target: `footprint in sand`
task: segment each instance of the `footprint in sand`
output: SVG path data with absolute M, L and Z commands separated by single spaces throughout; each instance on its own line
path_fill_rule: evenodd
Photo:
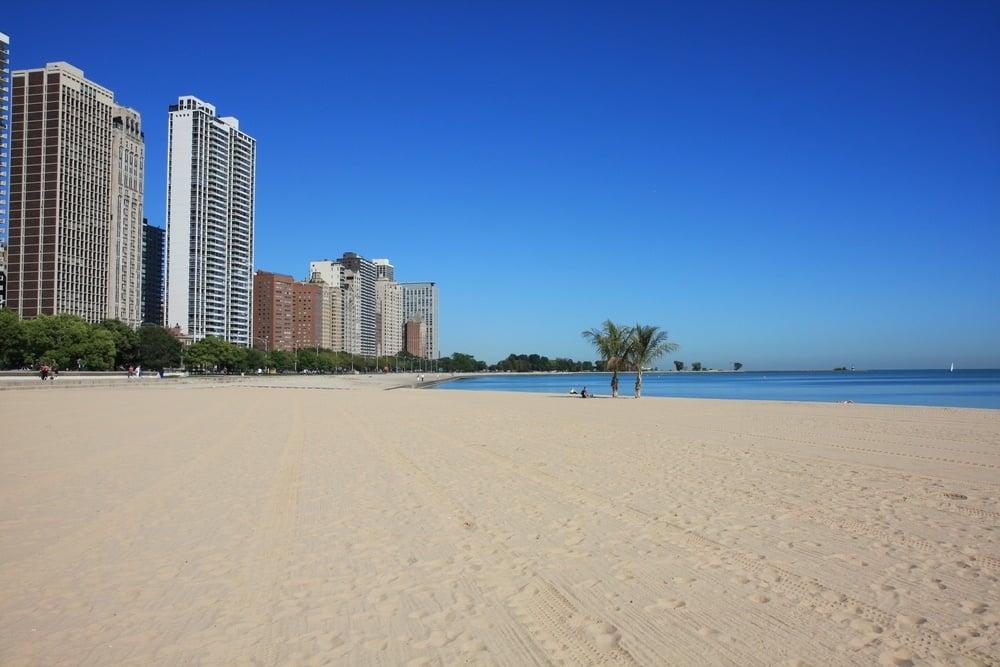
M 981 614 L 985 612 L 988 607 L 986 603 L 981 601 L 963 600 L 960 604 L 962 611 L 969 614 Z
M 894 651 L 883 653 L 879 659 L 879 664 L 885 667 L 912 667 L 915 663 L 916 655 L 908 649 L 899 649 Z
M 658 599 L 655 604 L 646 606 L 645 609 L 648 612 L 652 612 L 676 609 L 686 606 L 686 602 L 678 599 Z
M 594 621 L 585 625 L 586 630 L 593 638 L 595 642 L 600 648 L 605 649 L 609 648 L 617 644 L 620 638 L 620 634 L 615 626 L 605 621 Z
M 897 618 L 898 622 L 902 625 L 918 626 L 926 623 L 926 618 L 916 615 L 899 615 Z

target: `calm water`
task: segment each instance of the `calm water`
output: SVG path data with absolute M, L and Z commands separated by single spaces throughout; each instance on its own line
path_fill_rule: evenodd
M 688 373 L 643 373 L 642 396 L 823 402 L 842 402 L 1000 409 L 1000 370 L 931 370 L 923 371 L 790 372 Z M 584 386 L 597 395 L 610 395 L 610 376 L 605 374 L 548 374 L 528 375 L 505 373 L 456 379 L 439 385 L 440 390 L 482 390 L 550 393 L 568 393 L 572 387 L 578 391 Z M 629 397 L 633 395 L 634 374 L 620 374 L 620 395 Z

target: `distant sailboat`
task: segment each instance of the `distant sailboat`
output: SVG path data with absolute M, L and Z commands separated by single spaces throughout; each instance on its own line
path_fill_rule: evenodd
M 955 368 L 955 364 L 956 363 L 952 362 L 950 368 L 950 372 L 954 372 Z

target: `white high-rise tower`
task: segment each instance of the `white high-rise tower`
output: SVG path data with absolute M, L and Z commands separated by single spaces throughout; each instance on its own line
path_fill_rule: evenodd
M 251 346 L 256 140 L 240 130 L 237 118 L 216 116 L 215 107 L 192 96 L 182 96 L 169 112 L 167 195 L 167 265 L 166 326 L 178 326 L 196 341 L 212 335 L 243 346 Z

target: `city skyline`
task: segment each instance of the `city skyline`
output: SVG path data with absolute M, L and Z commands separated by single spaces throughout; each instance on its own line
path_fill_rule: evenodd
M 96 17 L 70 4 L 41 18 L 40 9 L 18 6 L 0 27 L 10 38 L 13 70 L 63 60 L 82 69 L 143 115 L 147 149 L 146 218 L 164 227 L 165 108 L 180 95 L 196 95 L 236 114 L 261 144 L 255 268 L 302 277 L 309 261 L 350 248 L 367 257 L 389 257 L 413 279 L 432 279 L 441 286 L 441 355 L 463 352 L 492 363 L 514 352 L 590 360 L 595 355 L 579 333 L 606 320 L 659 325 L 682 347 L 672 358 L 716 368 L 813 368 L 1000 367 L 1000 272 L 996 267 L 1000 133 L 996 119 L 1000 8 L 987 2 L 948 7 L 925 4 L 748 5 L 716 1 L 699 7 L 645 4 L 614 10 L 585 5 L 566 11 L 556 4 L 469 9 L 373 6 L 235 12 L 224 2 L 205 9 L 226 18 L 232 37 L 210 30 L 212 19 L 193 25 L 167 10 L 142 9 L 143 29 L 102 44 Z M 253 42 L 268 43 L 268 59 L 244 63 L 228 55 Z M 280 82 L 280 96 L 259 95 Z M 213 60 L 231 63 L 218 69 L 200 65 Z

